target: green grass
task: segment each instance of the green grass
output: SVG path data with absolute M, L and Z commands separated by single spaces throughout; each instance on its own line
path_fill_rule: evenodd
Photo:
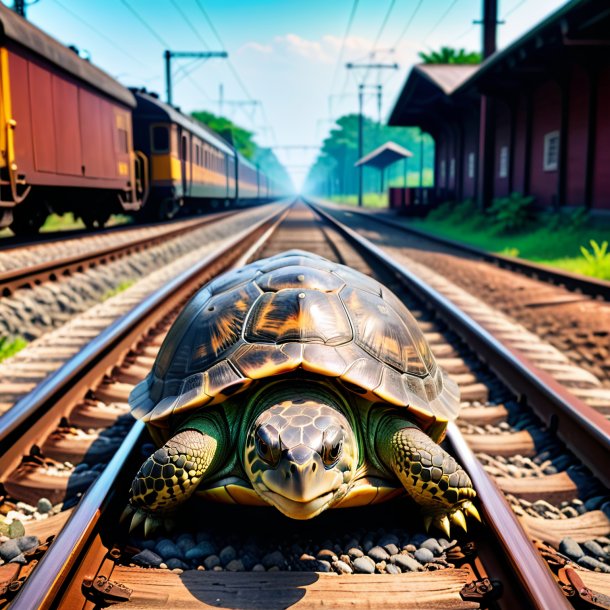
M 493 252 L 518 257 L 585 275 L 610 280 L 610 255 L 596 256 L 590 243 L 592 239 L 600 246 L 610 237 L 610 226 L 601 226 L 592 220 L 576 225 L 552 221 L 550 216 L 544 216 L 530 228 L 507 235 L 499 233 L 497 229 L 490 225 L 486 217 L 477 212 L 461 218 L 452 214 L 443 219 L 416 219 L 408 221 L 409 225 L 443 237 L 466 243 Z M 592 260 L 588 260 L 580 250 L 583 246 L 590 252 Z
M 13 356 L 20 351 L 26 347 L 29 343 L 22 337 L 19 336 L 11 338 L 5 337 L 0 337 L 0 362 L 9 358 Z
M 119 285 L 103 294 L 102 301 L 104 301 L 117 295 L 123 292 L 129 288 L 137 282 L 134 278 L 130 280 L 125 280 L 119 283 Z
M 363 196 L 363 206 L 373 208 L 388 208 L 388 201 L 387 192 L 382 194 L 376 193 L 365 193 Z M 332 201 L 341 204 L 357 206 L 358 204 L 358 195 L 351 195 L 337 196 L 339 195 L 328 198 Z

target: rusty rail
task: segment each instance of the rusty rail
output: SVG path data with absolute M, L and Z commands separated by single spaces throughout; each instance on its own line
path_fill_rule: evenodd
M 587 418 L 588 406 L 555 387 L 546 387 L 547 380 L 538 378 L 538 371 L 529 369 L 527 364 L 499 342 L 470 318 L 460 311 L 447 299 L 426 284 L 376 246 L 311 202 L 307 202 L 312 208 L 350 241 L 391 271 L 426 303 L 430 305 L 474 350 L 514 391 L 527 398 L 533 408 L 543 415 L 552 413 L 562 425 L 557 428 L 573 449 L 575 442 L 583 443 L 582 454 L 591 460 L 593 456 L 607 455 L 610 439 L 607 424 L 593 439 L 588 432 L 595 424 Z M 457 428 L 451 425 L 448 436 L 461 462 L 469 473 L 481 500 L 485 516 L 529 598 L 532 607 L 540 609 L 572 608 L 558 588 L 550 571 L 529 540 L 503 495 L 473 455 Z M 604 469 L 605 459 L 601 459 L 595 468 L 600 474 Z
M 32 419 L 61 399 L 64 403 L 66 399 L 64 391 L 72 386 L 78 386 L 80 394 L 90 382 L 92 361 L 98 360 L 96 376 L 100 376 L 100 370 L 115 366 L 120 354 L 125 355 L 142 332 L 143 324 L 149 327 L 155 325 L 150 319 L 152 311 L 156 320 L 160 319 L 202 283 L 221 272 L 242 265 L 264 242 L 287 213 L 287 208 L 272 213 L 251 227 L 239 233 L 219 250 L 211 254 L 153 294 L 100 335 L 82 357 L 77 356 L 37 389 L 32 397 L 16 403 L 20 413 L 11 419 L 10 433 L 0 417 L 0 438 L 5 448 L 17 434 L 25 432 Z M 93 544 L 98 521 L 111 501 L 125 463 L 134 450 L 140 447 L 144 424 L 134 420 L 134 425 L 101 475 L 85 493 L 70 518 L 37 567 L 11 604 L 13 610 L 43 609 L 52 607 L 65 582 L 76 569 Z M 58 415 L 53 412 L 53 422 L 57 421 Z
M 125 244 L 103 247 L 92 251 L 43 262 L 29 266 L 0 272 L 0 295 L 7 296 L 20 288 L 31 286 L 50 280 L 103 263 L 117 259 L 134 252 L 148 248 L 192 231 L 203 226 L 223 219 L 239 212 L 232 210 L 204 217 L 198 221 L 187 223 L 183 221 L 179 223 L 179 227 L 170 228 L 166 231 L 154 236 L 142 237 Z M 123 232 L 141 229 L 141 226 L 135 225 L 131 228 L 122 228 Z M 73 239 L 69 233 L 64 239 Z M 49 243 L 56 243 L 60 240 L 55 239 Z M 6 252 L 16 248 L 2 250 Z
M 601 297 L 606 300 L 610 300 L 610 282 L 595 278 L 588 278 L 571 272 L 558 270 L 545 265 L 492 252 L 448 238 L 435 235 L 419 228 L 406 226 L 405 224 L 373 212 L 365 212 L 355 208 L 346 211 L 371 219 L 379 223 L 468 254 L 505 269 L 519 272 L 530 277 L 558 285 L 562 285 L 569 290 L 576 291 L 595 297 Z

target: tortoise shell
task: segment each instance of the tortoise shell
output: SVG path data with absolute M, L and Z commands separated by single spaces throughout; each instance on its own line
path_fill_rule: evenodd
M 373 401 L 407 408 L 406 414 L 435 440 L 443 438 L 448 420 L 455 419 L 459 409 L 459 392 L 455 383 L 438 367 L 427 343 L 413 316 L 392 292 L 373 279 L 348 267 L 304 251 L 292 250 L 223 274 L 202 288 L 185 307 L 166 336 L 151 372 L 131 393 L 129 400 L 134 416 L 159 429 L 171 429 L 175 414 L 182 416 L 192 410 L 223 402 L 228 397 L 244 390 L 253 382 L 287 374 L 299 369 L 332 379 L 347 390 Z

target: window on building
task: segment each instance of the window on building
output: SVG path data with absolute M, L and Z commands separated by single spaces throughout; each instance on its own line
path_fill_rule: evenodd
M 470 179 L 474 179 L 475 175 L 475 153 L 471 151 L 468 155 L 468 170 L 467 168 L 468 174 L 468 178 Z
M 553 131 L 544 135 L 544 150 L 543 167 L 544 171 L 554 171 L 558 170 L 559 156 L 559 131 Z
M 158 153 L 165 153 L 169 152 L 169 131 L 167 126 L 152 126 L 152 146 L 153 152 Z
M 499 174 L 498 174 L 500 178 L 508 178 L 508 165 L 509 161 L 508 154 L 508 147 L 503 145 L 500 149 L 499 164 Z
M 455 158 L 450 159 L 449 170 L 449 177 L 450 181 L 453 181 L 455 177 Z
M 441 160 L 440 167 L 440 186 L 445 188 L 446 184 L 446 162 L 445 160 Z

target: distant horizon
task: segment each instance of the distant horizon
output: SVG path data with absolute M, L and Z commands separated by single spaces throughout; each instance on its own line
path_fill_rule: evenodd
M 84 4 L 75 0 L 42 0 L 26 7 L 29 21 L 67 45 L 73 44 L 91 57 L 91 61 L 127 86 L 144 87 L 165 99 L 163 52 L 168 44 L 173 51 L 228 50 L 230 62 L 217 58 L 195 64 L 189 59 L 174 62 L 174 103 L 187 113 L 202 109 L 219 114 L 221 84 L 224 116 L 255 133 L 258 145 L 272 147 L 292 177 L 296 193 L 300 193 L 304 179 L 317 154 L 317 149 L 332 126 L 332 121 L 342 115 L 357 112 L 357 84 L 365 70 L 345 70 L 345 62 L 367 63 L 375 46 L 374 62 L 400 64 L 400 69 L 367 74 L 367 84 L 383 84 L 382 119 L 384 123 L 412 65 L 418 62 L 417 53 L 447 46 L 472 50 L 480 49 L 480 27 L 471 22 L 479 18 L 482 0 L 443 0 L 432 4 L 417 0 L 376 2 L 365 0 L 355 2 L 311 0 L 307 5 L 278 0 L 247 1 L 189 0 L 179 3 L 175 0 L 111 0 Z M 499 17 L 498 48 L 503 48 L 567 2 L 560 0 L 499 0 Z M 365 113 L 377 121 L 377 103 L 373 94 L 366 96 Z M 345 37 L 349 16 L 354 13 L 349 36 Z M 300 145 L 307 145 L 308 149 L 286 148 Z M 249 104 L 233 103 L 245 99 Z

